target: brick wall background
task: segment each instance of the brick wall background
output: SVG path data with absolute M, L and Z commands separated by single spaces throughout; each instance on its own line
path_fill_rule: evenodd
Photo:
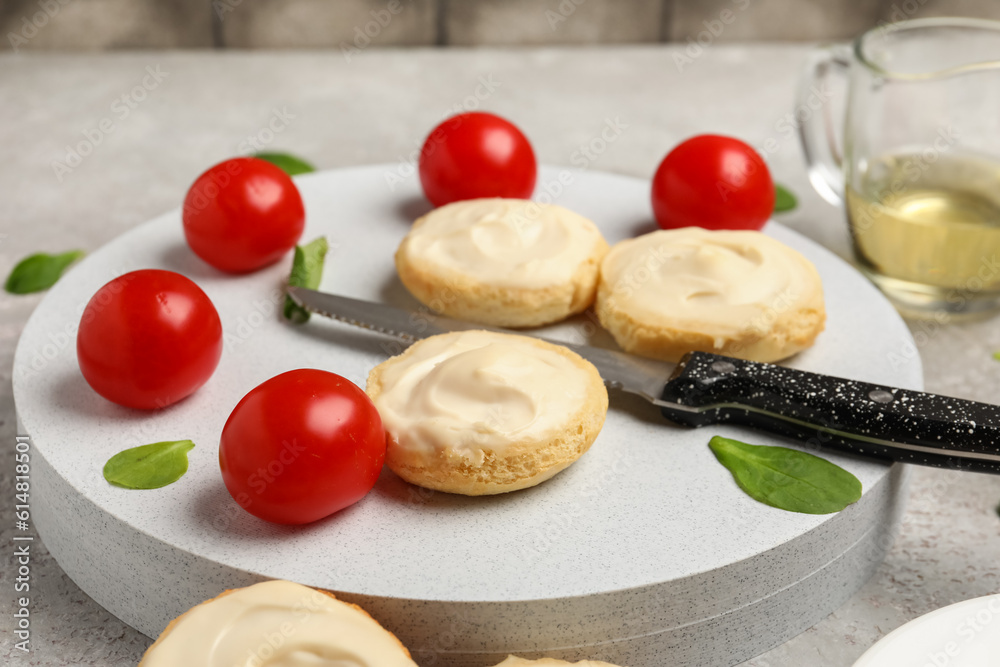
M 429 45 L 456 46 L 495 45 L 685 42 L 708 30 L 712 41 L 803 40 L 844 39 L 880 22 L 928 16 L 955 15 L 1000 19 L 1000 0 L 0 0 L 0 48 L 11 50 L 89 50 L 155 48 L 355 48 Z

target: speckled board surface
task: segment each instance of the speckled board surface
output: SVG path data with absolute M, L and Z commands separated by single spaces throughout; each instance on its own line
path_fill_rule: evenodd
M 139 227 L 88 258 L 50 293 L 29 321 L 15 360 L 15 396 L 22 421 L 49 469 L 40 474 L 50 508 L 36 511 L 46 544 L 83 589 L 129 623 L 153 635 L 174 615 L 223 588 L 263 577 L 287 578 L 362 598 L 391 618 L 392 630 L 414 642 L 432 641 L 442 630 L 419 622 L 464 605 L 467 627 L 457 629 L 453 664 L 477 664 L 469 656 L 518 648 L 535 652 L 593 643 L 630 641 L 690 625 L 723 636 L 727 615 L 778 600 L 774 595 L 803 586 L 795 603 L 780 607 L 793 615 L 788 624 L 774 623 L 771 635 L 734 617 L 728 622 L 756 635 L 739 646 L 702 646 L 687 664 L 727 664 L 769 647 L 827 614 L 866 580 L 866 568 L 850 567 L 852 552 L 889 527 L 901 487 L 883 464 L 830 455 L 861 478 L 867 493 L 861 503 L 834 517 L 797 516 L 760 505 L 742 495 L 705 445 L 714 433 L 767 444 L 769 437 L 731 428 L 686 431 L 667 426 L 652 407 L 614 395 L 607 425 L 591 451 L 574 466 L 540 487 L 507 496 L 473 499 L 424 492 L 386 473 L 365 501 L 325 521 L 298 529 L 268 525 L 242 512 L 222 487 L 216 461 L 218 433 L 233 406 L 247 390 L 276 373 L 303 365 L 330 369 L 362 385 L 369 369 L 396 349 L 390 340 L 319 319 L 293 330 L 274 318 L 287 262 L 247 277 L 226 277 L 206 267 L 185 248 L 176 211 Z M 190 399 L 156 415 L 135 413 L 105 402 L 88 389 L 76 368 L 72 346 L 60 345 L 90 294 L 113 275 L 149 265 L 177 270 L 196 280 L 217 303 L 226 333 L 226 349 L 214 379 Z M 415 305 L 393 274 L 391 254 L 411 219 L 426 209 L 413 178 L 394 183 L 395 165 L 309 175 L 299 180 L 309 216 L 305 239 L 325 233 L 333 246 L 321 289 L 404 306 Z M 919 364 L 892 361 L 913 342 L 906 327 L 875 289 L 837 257 L 773 222 L 766 231 L 812 258 L 826 283 L 829 326 L 814 347 L 791 361 L 795 367 L 908 388 L 921 388 Z M 593 172 L 568 172 L 558 202 L 594 219 L 611 242 L 650 228 L 645 181 Z M 107 485 L 99 471 L 107 457 L 128 446 L 178 437 L 196 440 L 188 475 L 177 484 L 154 492 L 130 492 Z M 609 342 L 586 317 L 545 330 L 548 336 L 600 344 Z M 72 532 L 100 524 L 114 543 Z M 558 183 L 562 169 L 543 170 L 541 184 Z

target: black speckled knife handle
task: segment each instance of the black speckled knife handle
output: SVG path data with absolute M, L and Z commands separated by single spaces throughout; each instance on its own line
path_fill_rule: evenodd
M 763 363 L 740 360 L 697 351 L 684 358 L 664 388 L 660 407 L 669 420 L 688 426 L 715 424 L 737 424 L 801 440 L 812 446 L 837 449 L 865 456 L 931 466 L 1000 474 L 1000 407 L 993 405 L 837 378 Z

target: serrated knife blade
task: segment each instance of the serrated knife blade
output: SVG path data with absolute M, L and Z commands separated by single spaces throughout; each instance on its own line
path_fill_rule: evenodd
M 595 365 L 608 387 L 637 395 L 660 407 L 664 416 L 676 423 L 694 427 L 712 424 L 742 425 L 807 442 L 816 447 L 842 450 L 867 457 L 964 470 L 1000 473 L 1000 406 L 822 375 L 772 364 L 736 359 L 705 352 L 690 352 L 677 364 L 654 361 L 617 351 L 537 337 L 570 349 Z M 288 295 L 305 310 L 410 342 L 441 333 L 477 329 L 524 335 L 531 333 L 489 327 L 440 316 L 428 311 L 413 311 L 298 287 L 288 287 Z
M 298 287 L 288 287 L 287 294 L 300 306 L 313 313 L 410 342 L 442 333 L 470 330 L 485 330 L 508 334 L 529 335 L 524 332 L 476 324 L 441 316 L 429 311 L 411 311 L 382 304 Z M 677 364 L 644 359 L 617 351 L 534 336 L 542 340 L 567 347 L 589 361 L 595 366 L 608 387 L 637 395 L 657 405 L 663 405 L 660 396 L 667 381 L 676 368 Z

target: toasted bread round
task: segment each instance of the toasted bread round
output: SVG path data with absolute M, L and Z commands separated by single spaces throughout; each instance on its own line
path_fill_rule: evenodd
M 564 347 L 529 337 L 485 331 L 465 331 L 439 335 L 419 341 L 400 355 L 385 361 L 370 372 L 366 389 L 381 414 L 387 433 L 386 463 L 399 476 L 414 484 L 436 490 L 468 495 L 496 494 L 526 488 L 547 480 L 571 464 L 589 449 L 603 426 L 608 408 L 607 392 L 595 366 Z
M 619 667 L 606 662 L 586 660 L 574 663 L 556 659 L 548 658 L 544 658 L 536 660 L 529 660 L 511 655 L 501 663 L 494 667 Z
M 358 654 L 381 667 L 417 667 L 403 644 L 359 606 L 338 600 L 332 593 L 284 581 L 267 581 L 244 588 L 228 590 L 194 607 L 172 620 L 143 656 L 138 667 L 224 667 L 245 662 L 249 654 L 262 661 L 295 651 L 311 653 L 319 644 L 325 652 L 323 657 L 340 652 L 347 656 Z
M 396 269 L 403 284 L 424 305 L 447 316 L 488 325 L 517 328 L 538 326 L 562 320 L 591 306 L 595 296 L 600 261 L 609 247 L 592 221 L 562 207 L 517 199 L 492 198 L 462 201 L 442 206 L 417 220 L 395 254 Z
M 634 354 L 674 362 L 690 351 L 703 351 L 763 362 L 779 361 L 809 347 L 825 326 L 825 311 L 821 280 L 814 266 L 797 251 L 757 231 L 709 231 L 698 227 L 654 232 L 616 244 L 603 259 L 595 310 L 601 322 L 623 349 Z

